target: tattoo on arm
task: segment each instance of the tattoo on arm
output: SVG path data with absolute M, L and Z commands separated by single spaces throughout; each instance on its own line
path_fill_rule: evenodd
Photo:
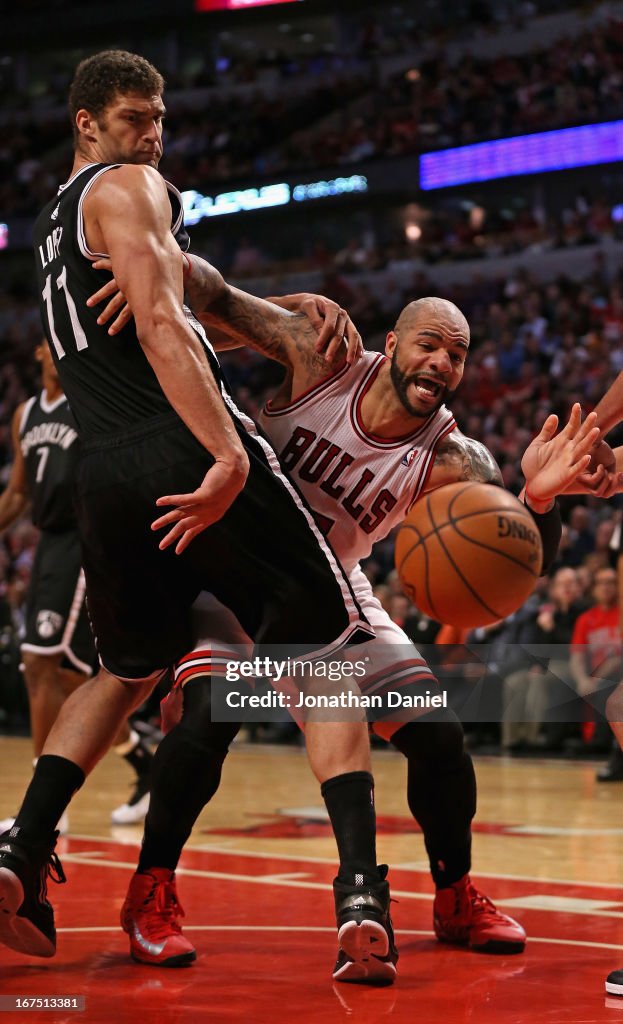
M 328 368 L 326 361 L 315 349 L 316 331 L 305 314 L 291 312 L 230 286 L 226 286 L 214 295 L 213 269 L 208 263 L 193 259 L 193 278 L 186 288 L 191 307 L 202 309 L 201 320 L 209 330 L 210 326 L 216 327 L 237 343 L 247 346 L 284 365 L 303 367 L 312 375 L 318 373 L 326 375 Z M 340 353 L 335 364 L 340 365 L 344 356 Z M 206 304 L 205 296 L 210 296 Z
M 323 363 L 322 357 L 318 356 L 314 348 L 316 333 L 309 320 L 304 314 L 290 312 L 231 288 L 230 294 L 211 306 L 206 315 L 236 340 L 272 359 L 287 366 L 292 365 L 293 361 L 303 362 L 311 367 L 317 362 L 319 366 Z
M 499 468 L 493 457 L 486 447 L 481 443 L 465 436 L 455 430 L 440 442 L 436 454 L 436 464 L 454 469 L 457 475 L 456 480 L 475 481 L 503 486 L 503 479 Z

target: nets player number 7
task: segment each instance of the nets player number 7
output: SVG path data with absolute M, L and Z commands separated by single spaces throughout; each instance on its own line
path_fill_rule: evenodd
M 45 446 L 36 449 L 36 453 L 39 457 L 36 474 L 36 483 L 40 483 L 43 478 L 47 461 L 49 454 L 49 447 Z

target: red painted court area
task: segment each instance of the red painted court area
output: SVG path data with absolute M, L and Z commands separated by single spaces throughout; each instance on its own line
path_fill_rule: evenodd
M 331 974 L 336 945 L 331 893 L 332 865 L 321 861 L 207 850 L 188 850 L 178 875 L 180 896 L 186 911 L 185 928 L 199 950 L 196 965 L 183 969 L 157 969 L 132 963 L 128 957 L 126 936 L 119 930 L 118 917 L 129 875 L 136 862 L 137 847 L 100 839 L 68 838 L 59 845 L 69 884 L 51 887 L 59 931 L 57 956 L 52 961 L 29 959 L 3 949 L 0 984 L 1 995 L 84 995 L 86 1011 L 22 1011 L 19 1020 L 55 1022 L 144 1021 L 274 1021 L 327 1024 L 348 1020 L 368 1024 L 387 1017 L 398 1023 L 473 1021 L 482 1024 L 580 1024 L 623 1019 L 623 1000 L 604 996 L 603 979 L 610 969 L 623 966 L 623 905 L 620 892 L 606 886 L 487 877 L 486 892 L 526 927 L 530 940 L 523 956 L 492 957 L 438 944 L 432 935 L 430 878 L 421 871 L 392 869 L 393 913 L 401 955 L 398 981 L 391 990 L 332 984 Z M 16 1010 L 5 1019 L 17 1020 Z

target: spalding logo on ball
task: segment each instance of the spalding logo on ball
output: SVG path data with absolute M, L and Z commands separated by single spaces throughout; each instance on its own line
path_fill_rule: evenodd
M 533 590 L 542 567 L 542 546 L 540 536 L 529 510 L 511 493 L 493 485 L 471 482 L 460 482 L 439 488 L 419 499 L 401 526 L 396 539 L 395 554 L 396 565 L 404 590 L 416 607 L 438 622 L 461 627 L 483 626 L 507 617 L 521 606 Z

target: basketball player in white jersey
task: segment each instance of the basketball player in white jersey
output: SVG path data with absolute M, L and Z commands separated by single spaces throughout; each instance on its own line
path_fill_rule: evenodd
M 267 354 L 287 367 L 286 379 L 274 399 L 263 409 L 260 422 L 272 440 L 286 470 L 303 493 L 344 568 L 377 636 L 362 649 L 370 659 L 370 672 L 360 684 L 363 693 L 420 693 L 435 684 L 434 676 L 407 636 L 382 609 L 358 563 L 400 521 L 422 493 L 460 479 L 502 484 L 499 470 L 485 446 L 461 435 L 445 402 L 460 382 L 469 345 L 469 328 L 461 311 L 441 298 L 409 303 L 388 335 L 385 355 L 367 352 L 352 366 L 338 352 L 331 365 L 311 347 L 275 343 Z M 373 723 L 374 731 L 392 742 L 408 758 L 408 805 L 423 831 L 436 889 L 434 924 L 438 939 L 486 952 L 519 953 L 525 946 L 525 932 L 519 924 L 499 911 L 470 881 L 471 820 L 475 811 L 476 791 L 472 760 L 464 750 L 461 724 L 451 711 L 405 722 L 405 712 Z M 556 418 L 551 416 L 524 456 L 523 467 L 530 494 L 524 500 L 534 514 L 544 542 L 546 564 L 554 556 L 561 526 L 554 499 L 588 463 L 588 448 L 595 438 L 590 417 L 581 425 L 577 406 L 568 425 L 555 438 Z M 198 644 L 177 667 L 177 687 L 223 674 L 226 661 L 251 655 L 250 643 L 228 610 L 207 596 L 197 609 Z M 153 816 L 148 816 L 138 875 L 174 870 L 182 848 L 171 833 L 187 836 L 193 824 L 180 813 L 179 799 L 193 784 L 177 775 L 173 793 L 152 795 Z M 131 936 L 134 928 L 158 938 L 174 954 L 192 948 L 171 912 L 140 906 L 133 894 L 133 881 L 122 914 L 122 926 Z M 248 323 L 238 326 L 212 317 L 206 320 L 211 339 L 222 348 L 248 338 Z M 339 981 L 362 981 L 362 966 L 339 956 L 333 976 Z M 192 256 L 191 304 L 200 310 L 202 262 Z M 147 962 L 132 940 L 132 956 Z M 157 817 L 168 822 L 166 837 L 158 826 Z M 165 813 L 165 805 L 175 799 L 176 812 Z

